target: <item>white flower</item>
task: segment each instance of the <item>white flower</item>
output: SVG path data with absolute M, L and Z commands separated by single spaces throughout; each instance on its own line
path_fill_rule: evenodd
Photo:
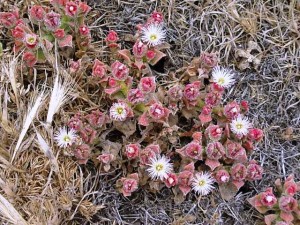
M 148 44 L 148 45 L 155 46 L 160 44 L 164 42 L 164 40 L 166 37 L 166 32 L 160 24 L 153 23 L 148 26 L 143 28 L 142 29 L 142 40 Z
M 238 135 L 247 135 L 249 131 L 249 128 L 251 128 L 251 124 L 248 119 L 248 118 L 240 116 L 242 115 L 237 115 L 239 116 L 230 123 L 230 124 L 232 132 Z
M 57 143 L 58 146 L 62 148 L 65 148 L 71 145 L 72 145 L 77 137 L 76 132 L 74 129 L 69 129 L 68 131 L 67 127 L 62 127 L 54 134 L 54 138 Z
M 110 115 L 111 119 L 119 121 L 124 121 L 126 119 L 127 115 L 127 108 L 126 110 L 127 105 L 124 103 L 115 103 L 111 106 L 110 111 Z
M 173 166 L 171 162 L 170 164 L 170 159 L 166 158 L 163 154 L 163 156 L 157 156 L 150 159 L 150 163 L 149 166 L 151 166 L 147 169 L 147 173 L 148 171 L 151 178 L 151 179 L 155 179 L 159 178 L 161 180 L 168 177 L 168 174 L 172 172 L 173 170 Z
M 213 68 L 212 74 L 212 78 L 213 82 L 217 83 L 220 86 L 224 88 L 228 88 L 236 81 L 233 79 L 234 75 L 229 69 L 217 66 Z
M 198 194 L 202 195 L 206 195 L 210 193 L 214 188 L 213 183 L 214 183 L 214 179 L 212 178 L 210 173 L 206 172 L 205 173 L 201 172 L 202 173 L 197 173 L 192 180 L 192 186 L 194 191 Z

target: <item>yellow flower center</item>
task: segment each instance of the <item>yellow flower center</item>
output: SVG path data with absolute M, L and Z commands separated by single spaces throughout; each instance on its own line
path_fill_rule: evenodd
M 27 41 L 29 44 L 34 44 L 35 42 L 35 37 L 29 37 L 28 36 Z
M 124 109 L 120 107 L 118 108 L 116 109 L 118 110 L 116 110 L 118 114 L 122 114 Z
M 243 128 L 243 124 L 239 123 L 237 123 L 236 126 L 237 129 L 242 129 Z
M 157 164 L 155 168 L 157 171 L 162 171 L 163 169 L 163 165 L 161 164 Z
M 204 180 L 200 180 L 198 184 L 200 186 L 204 186 L 205 185 L 205 181 Z
M 154 41 L 155 40 L 157 39 L 157 35 L 153 34 L 151 35 L 150 36 L 150 40 Z
M 224 84 L 225 83 L 225 79 L 223 78 L 219 78 L 218 83 L 219 84 Z
M 71 140 L 69 136 L 66 136 L 62 139 L 66 142 L 69 142 Z

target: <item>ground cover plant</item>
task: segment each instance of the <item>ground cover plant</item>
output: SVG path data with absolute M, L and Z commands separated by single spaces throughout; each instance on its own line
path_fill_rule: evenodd
M 46 2 L 2 2 L 0 15 L 1 31 L 1 156 L 1 213 L 4 224 L 230 224 L 289 224 L 297 224 L 299 213 L 297 200 L 299 160 L 299 81 L 298 72 L 299 4 L 294 1 L 238 1 L 234 2 L 186 1 L 175 2 L 105 1 L 55 1 Z M 283 185 L 276 181 L 277 189 L 269 187 L 278 178 L 287 179 Z

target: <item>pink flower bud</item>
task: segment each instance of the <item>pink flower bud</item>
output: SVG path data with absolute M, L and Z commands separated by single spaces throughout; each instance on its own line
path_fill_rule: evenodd
M 173 101 L 178 101 L 182 99 L 183 95 L 183 91 L 181 86 L 177 85 L 176 85 L 174 86 L 173 86 L 169 89 L 167 93 L 169 97 L 170 100 Z
M 71 16 L 69 17 L 73 17 L 77 14 L 78 6 L 75 2 L 67 2 L 65 6 L 65 11 L 66 15 Z
M 148 50 L 146 54 L 147 59 L 150 60 L 154 59 L 156 55 L 156 52 L 153 50 Z
M 168 109 L 164 107 L 159 103 L 155 103 L 151 105 L 149 109 L 149 113 L 150 117 L 154 119 L 155 120 L 166 120 L 168 118 L 169 114 L 170 113 Z
M 268 189 L 264 192 L 259 195 L 261 204 L 264 206 L 266 206 L 270 208 L 276 204 L 277 202 L 277 200 L 273 193 L 271 188 Z
M 32 49 L 36 47 L 38 43 L 38 36 L 34 34 L 26 34 L 25 37 L 25 43 L 26 47 Z
M 229 159 L 233 159 L 233 160 L 241 162 L 245 162 L 247 159 L 247 157 L 245 149 L 238 143 L 231 141 L 227 141 L 225 147 L 226 145 L 226 155 Z
M 122 178 L 120 179 L 122 184 L 122 192 L 124 196 L 131 196 L 132 192 L 136 191 L 138 189 L 138 185 L 139 179 L 137 174 L 132 174 L 127 177 L 129 178 Z
M 249 106 L 247 101 L 243 100 L 240 102 L 240 107 L 243 113 L 244 112 L 245 113 L 249 111 Z
M 70 119 L 68 123 L 68 127 L 75 130 L 76 131 L 78 131 L 82 128 L 83 124 L 81 120 L 81 115 L 78 113 L 76 114 Z
M 250 128 L 247 136 L 250 141 L 256 141 L 258 142 L 262 140 L 263 136 L 264 135 L 262 130 L 255 128 L 251 128 L 251 130 Z
M 262 179 L 262 175 L 263 171 L 262 167 L 258 165 L 255 161 L 251 161 L 249 165 L 247 167 L 247 180 L 251 181 L 258 180 Z
M 85 116 L 85 118 L 89 123 L 91 126 L 96 127 L 100 127 L 104 125 L 106 118 L 105 119 L 105 114 L 99 111 L 99 110 L 95 110 L 93 111 L 89 114 Z
M 141 58 L 146 54 L 148 49 L 147 45 L 146 45 L 142 42 L 139 40 L 134 44 L 133 49 L 133 53 L 136 58 Z
M 64 29 L 57 29 L 54 33 L 54 37 L 58 39 L 61 39 L 65 37 L 65 33 Z
M 196 101 L 200 94 L 200 85 L 201 85 L 200 81 L 196 81 L 190 84 L 186 85 L 183 93 L 184 97 L 189 101 Z
M 156 12 L 156 11 L 152 13 L 151 16 L 151 21 L 158 23 L 159 23 L 163 22 L 163 18 L 164 20 L 163 15 L 163 14 L 159 12 Z
M 218 160 L 222 158 L 225 154 L 225 150 L 223 146 L 220 142 L 212 142 L 214 143 L 209 143 L 207 146 L 206 153 L 208 158 L 215 160 Z
M 30 17 L 34 20 L 32 21 L 36 21 L 40 22 L 43 21 L 45 14 L 46 14 L 45 11 L 43 7 L 38 5 L 35 5 L 31 7 L 29 11 L 29 13 Z
M 93 143 L 94 140 L 96 136 L 96 130 L 95 130 L 91 127 L 87 125 L 85 125 L 79 132 L 81 137 L 84 142 L 89 144 Z
M 125 148 L 125 153 L 128 159 L 134 159 L 138 157 L 139 155 L 139 153 L 141 149 L 140 150 L 140 145 L 138 144 L 128 144 L 130 145 L 126 145 Z
M 69 65 L 70 73 L 75 73 L 80 69 L 81 65 L 81 60 L 73 61 L 72 59 Z
M 207 127 L 206 132 L 211 140 L 216 141 L 220 140 L 223 132 L 223 129 L 221 128 L 217 125 L 209 125 L 211 126 Z
M 155 92 L 156 88 L 155 76 L 154 78 L 154 76 L 150 77 L 145 77 L 141 78 L 139 85 L 139 89 L 143 91 L 145 93 L 151 93 Z
M 118 40 L 118 36 L 116 32 L 112 30 L 110 31 L 109 32 L 106 38 L 107 43 L 108 42 L 117 42 Z
M 238 163 L 234 165 L 233 165 L 230 172 L 231 176 L 234 181 L 243 181 L 246 177 L 247 173 L 247 169 L 246 169 L 245 165 L 241 164 L 242 163 Z
M 296 183 L 294 180 L 294 176 L 292 175 L 290 175 L 286 180 L 283 187 L 284 193 L 285 193 L 291 196 L 295 195 L 299 190 L 300 192 L 300 182 Z
M 222 169 L 220 170 L 218 170 L 215 175 L 215 178 L 218 183 L 218 184 L 222 184 L 226 183 L 230 180 L 230 176 L 228 172 L 226 170 Z
M 53 12 L 50 12 L 46 14 L 44 19 L 44 23 L 47 29 L 51 31 L 54 31 L 58 29 L 61 23 L 60 14 L 56 13 L 52 11 Z
M 202 160 L 202 146 L 197 142 L 193 141 L 191 142 L 182 148 L 177 150 L 175 150 L 183 156 L 188 157 L 189 157 L 193 159 L 200 160 Z
M 80 164 L 86 164 L 90 156 L 91 151 L 89 146 L 86 144 L 81 144 L 83 145 L 75 146 L 77 147 L 73 150 L 74 156 L 75 156 L 79 163 Z
M 82 14 L 86 15 L 90 12 L 91 8 L 91 7 L 87 5 L 87 4 L 83 2 L 79 2 L 79 6 L 80 14 Z
M 21 40 L 25 38 L 26 33 L 24 29 L 24 25 L 19 25 L 17 26 L 13 29 L 12 29 L 11 33 L 12 31 L 12 36 L 16 39 L 17 39 Z
M 11 28 L 15 26 L 16 25 L 19 18 L 19 14 L 17 10 L 16 11 L 10 12 L 0 12 L 0 24 L 7 28 Z
M 92 76 L 100 78 L 103 78 L 106 74 L 106 68 L 105 64 L 97 59 L 95 59 L 94 64 L 92 70 Z
M 98 160 L 105 164 L 109 164 L 110 162 L 114 160 L 115 157 L 113 157 L 115 156 L 109 153 L 104 153 L 102 154 L 97 157 Z
M 211 106 L 209 107 L 215 106 L 220 103 L 221 99 L 222 96 L 220 92 L 211 92 L 207 94 L 205 100 L 206 105 Z
M 158 154 L 160 153 L 160 149 L 159 145 L 151 144 L 149 145 L 145 148 L 146 149 L 141 150 L 139 155 L 140 161 L 141 164 L 144 165 L 150 164 L 150 159 L 154 157 Z
M 297 201 L 291 196 L 282 196 L 279 200 L 279 207 L 282 211 L 287 212 L 288 212 L 288 213 L 293 211 L 297 209 L 298 205 Z
M 199 120 L 200 120 L 202 124 L 207 123 L 211 121 L 212 121 L 211 112 L 211 107 L 207 105 L 206 105 L 204 106 L 203 106 L 202 110 L 199 116 Z
M 225 88 L 221 86 L 216 83 L 212 83 L 210 87 L 210 90 L 213 92 L 218 92 L 223 93 L 223 92 Z
M 218 62 L 218 58 L 216 54 L 214 53 L 210 53 L 204 52 L 202 53 L 201 53 L 200 57 L 201 65 L 204 67 L 208 68 L 212 68 L 216 66 Z
M 115 79 L 123 81 L 128 77 L 129 73 L 129 68 L 125 65 L 122 63 L 118 61 L 116 61 L 111 65 L 112 71 L 112 75 L 113 75 Z
M 90 34 L 90 30 L 89 29 L 86 25 L 83 25 L 79 27 L 79 33 L 83 36 L 88 36 Z
M 145 101 L 145 99 L 144 95 L 142 91 L 138 89 L 130 89 L 128 93 L 128 94 L 127 98 L 130 103 L 135 104 L 140 103 L 144 101 Z
M 65 6 L 68 1 L 69 0 L 50 0 L 50 2 L 52 5 Z
M 193 177 L 193 172 L 187 170 L 183 170 L 185 171 L 180 172 L 178 176 L 178 181 L 179 189 L 184 193 L 182 194 L 186 195 L 190 192 L 191 188 L 192 179 Z
M 224 114 L 227 118 L 231 120 L 237 118 L 237 117 L 240 113 L 240 108 L 238 104 L 234 101 L 232 102 L 227 104 L 224 108 Z
M 30 52 L 25 52 L 23 55 L 23 59 L 25 63 L 28 67 L 32 67 L 37 63 L 37 59 L 34 53 Z
M 166 176 L 168 177 L 164 179 L 164 182 L 167 187 L 170 188 L 176 185 L 177 185 L 178 181 L 177 175 L 173 173 L 171 173 Z

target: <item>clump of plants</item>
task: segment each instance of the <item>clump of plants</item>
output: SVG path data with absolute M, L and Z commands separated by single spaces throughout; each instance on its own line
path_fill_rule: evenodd
M 116 188 L 125 196 L 129 196 L 141 187 L 156 193 L 165 187 L 172 189 L 177 203 L 182 202 L 191 190 L 200 195 L 207 195 L 214 189 L 216 182 L 224 199 L 231 199 L 247 181 L 261 180 L 263 171 L 258 162 L 248 159 L 256 145 L 263 137 L 263 131 L 254 127 L 246 115 L 249 109 L 247 101 L 230 101 L 226 103 L 222 100 L 224 94 L 238 79 L 233 70 L 219 66 L 217 54 L 204 52 L 185 67 L 159 77 L 155 72 L 155 65 L 166 57 L 165 51 L 168 47 L 167 42 L 167 32 L 162 13 L 154 12 L 144 24 L 138 25 L 136 33 L 133 37 L 133 44 L 131 48 L 122 48 L 119 35 L 113 30 L 109 31 L 105 40 L 106 48 L 110 53 L 109 57 L 97 58 L 90 58 L 83 63 L 85 52 L 91 41 L 90 29 L 83 22 L 90 9 L 86 4 L 78 1 L 51 1 L 51 8 L 34 5 L 29 10 L 29 17 L 33 25 L 31 26 L 19 17 L 18 12 L 0 13 L 0 23 L 10 29 L 15 42 L 15 51 L 24 50 L 23 59 L 28 67 L 34 67 L 36 63 L 46 59 L 45 50 L 50 51 L 57 41 L 59 48 L 70 47 L 78 50 L 72 59 L 68 70 L 72 78 L 84 76 L 91 88 L 101 94 L 98 104 L 102 106 L 88 112 L 77 112 L 60 128 L 55 127 L 56 132 L 54 138 L 58 146 L 65 149 L 65 154 L 75 157 L 79 164 L 86 165 L 89 161 L 105 172 L 121 170 L 123 175 L 116 183 Z M 56 90 L 61 90 L 58 84 Z
M 68 1 L 52 0 L 50 6 L 38 5 L 33 5 L 28 8 L 28 19 L 21 18 L 18 9 L 16 9 L 10 12 L 0 12 L 0 24 L 8 29 L 8 34 L 14 39 L 14 52 L 17 53 L 21 52 L 25 63 L 29 67 L 33 67 L 38 62 L 43 63 L 46 59 L 45 55 L 49 51 L 53 51 L 55 42 L 56 41 L 60 50 L 65 50 L 65 48 L 69 47 L 77 50 L 78 54 L 81 54 L 86 51 L 90 44 L 91 40 L 90 30 L 85 23 L 85 19 L 91 8 L 86 3 L 79 1 Z
M 264 220 L 267 225 L 290 225 L 295 224 L 295 225 L 300 223 L 300 201 L 296 197 L 300 190 L 300 182 L 294 182 L 294 175 L 290 175 L 283 183 L 278 178 L 275 182 L 276 191 L 273 194 L 273 188 L 269 187 L 264 191 L 253 197 L 248 200 L 249 202 L 256 210 L 265 215 Z

